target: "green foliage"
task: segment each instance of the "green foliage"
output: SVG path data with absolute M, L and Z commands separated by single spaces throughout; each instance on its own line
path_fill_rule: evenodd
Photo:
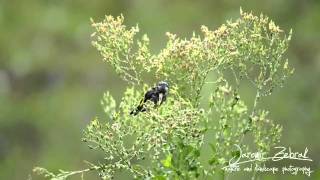
M 102 23 L 95 23 L 91 18 L 92 25 L 96 31 L 91 35 L 96 39 L 92 41 L 93 46 L 96 47 L 103 57 L 103 60 L 109 63 L 113 68 L 121 77 L 123 79 L 134 84 L 141 83 L 141 73 L 146 70 L 147 70 L 150 62 L 150 55 L 148 47 L 149 43 L 149 39 L 146 35 L 139 41 L 134 41 L 134 37 L 139 30 L 138 26 L 132 28 L 127 30 L 125 25 L 123 25 L 124 18 L 122 16 L 115 18 L 111 16 L 106 16 Z M 135 52 L 135 44 L 138 48 Z
M 212 176 L 217 172 L 226 173 L 220 169 L 228 164 L 230 159 L 239 156 L 239 151 L 234 147 L 237 145 L 244 149 L 253 149 L 267 154 L 271 147 L 278 142 L 281 134 L 281 127 L 268 118 L 266 110 L 257 110 L 257 106 L 262 96 L 270 95 L 275 87 L 282 86 L 284 81 L 293 71 L 288 65 L 288 60 L 283 57 L 291 37 L 291 31 L 288 36 L 277 26 L 264 15 L 257 16 L 240 11 L 241 17 L 235 21 L 228 21 L 216 30 L 212 31 L 205 26 L 201 27 L 202 35 L 194 34 L 189 40 L 178 38 L 175 34 L 167 33 L 169 39 L 165 48 L 161 50 L 159 54 L 151 55 L 148 48 L 149 40 L 145 34 L 139 41 L 134 38 L 139 30 L 137 26 L 128 30 L 123 24 L 123 16 L 115 18 L 108 16 L 101 22 L 97 23 L 92 20 L 92 25 L 95 29 L 93 35 L 93 44 L 98 50 L 106 62 L 111 65 L 121 78 L 131 83 L 125 92 L 120 103 L 116 102 L 109 92 L 104 95 L 102 105 L 107 116 L 101 120 L 94 118 L 84 131 L 83 141 L 89 143 L 89 148 L 103 152 L 104 160 L 95 165 L 90 163 L 88 169 L 73 174 L 77 174 L 96 169 L 102 179 L 111 179 L 119 171 L 126 171 L 131 173 L 133 177 L 144 179 L 199 179 Z M 168 100 L 161 106 L 154 109 L 152 104 L 147 104 L 149 110 L 136 116 L 129 115 L 130 111 L 138 104 L 144 92 L 153 85 L 147 85 L 142 77 L 142 73 L 148 73 L 157 80 L 167 80 L 170 84 L 170 90 Z M 217 77 L 207 108 L 200 109 L 201 90 L 210 74 L 215 73 Z M 256 90 L 252 109 L 250 109 L 240 97 L 239 91 L 240 83 L 246 80 L 250 81 Z M 37 172 L 51 178 L 62 179 L 72 175 L 72 172 L 62 172 L 54 174 L 43 169 Z M 207 162 L 200 162 L 201 150 L 205 144 L 209 144 L 212 150 L 211 155 Z M 251 147 L 242 140 L 251 137 L 254 141 L 255 147 Z M 209 133 L 214 133 L 214 139 L 204 140 Z M 228 80 L 227 72 L 231 72 L 234 81 Z
M 136 104 L 140 95 L 134 88 L 128 88 L 120 104 L 118 109 L 112 112 L 112 117 L 107 122 L 102 124 L 96 118 L 90 123 L 85 131 L 83 140 L 89 142 L 92 149 L 99 149 L 104 152 L 107 164 L 102 164 L 104 171 L 100 176 L 109 178 L 113 176 L 115 170 L 125 169 L 138 176 L 147 176 L 151 169 L 141 169 L 132 164 L 132 161 L 145 160 L 158 161 L 161 155 L 165 152 L 169 152 L 173 146 L 172 141 L 181 140 L 181 143 L 197 146 L 199 145 L 199 141 L 198 137 L 200 133 L 197 125 L 201 118 L 201 114 L 188 102 L 176 95 L 177 92 L 173 90 L 170 97 L 167 101 L 166 106 L 162 106 L 157 109 L 153 109 L 146 113 L 142 113 L 137 116 L 129 116 L 129 113 Z M 111 96 L 104 96 L 105 107 L 111 107 L 114 101 Z

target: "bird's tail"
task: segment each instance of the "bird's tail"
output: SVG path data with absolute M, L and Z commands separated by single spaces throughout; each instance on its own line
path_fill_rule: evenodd
M 138 106 L 138 107 L 131 111 L 130 114 L 130 115 L 134 115 L 134 116 L 138 114 L 139 112 L 143 112 L 146 111 L 144 107 L 142 106 Z
M 141 100 L 140 103 L 135 109 L 130 112 L 130 115 L 134 115 L 134 116 L 138 114 L 140 112 L 141 112 L 145 111 L 144 106 L 143 108 L 144 102 L 145 101 Z

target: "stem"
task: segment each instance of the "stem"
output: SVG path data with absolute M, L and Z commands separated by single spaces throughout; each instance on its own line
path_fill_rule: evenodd
M 240 82 L 234 69 L 231 67 L 232 72 L 236 81 L 237 86 L 237 90 L 238 88 L 239 90 Z
M 260 98 L 260 89 L 258 89 L 256 93 L 256 96 L 255 97 L 253 106 L 251 114 L 249 118 L 251 118 L 255 113 L 258 102 Z M 239 142 L 240 144 L 241 145 L 244 138 L 245 133 L 244 135 L 243 132 L 240 140 Z
M 201 96 L 200 95 L 202 89 L 205 83 L 205 79 L 206 79 L 209 72 L 210 71 L 207 71 L 199 84 L 199 89 L 196 90 L 196 93 L 195 102 L 194 102 L 197 107 L 198 107 L 200 103 L 199 101 Z
M 252 111 L 250 116 L 252 117 L 255 113 L 258 101 L 259 101 L 260 97 L 260 89 L 258 89 L 256 94 L 253 106 Z M 254 180 L 256 179 L 257 173 L 254 169 L 253 174 L 251 179 Z
M 61 174 L 56 177 L 65 177 L 72 176 L 77 174 L 81 174 L 79 173 L 83 174 L 84 172 L 88 172 L 89 171 L 101 169 L 101 167 L 95 166 L 93 167 L 81 170 L 75 171 L 70 172 L 66 174 Z
M 252 117 L 255 113 L 258 102 L 260 98 L 260 89 L 258 89 L 256 94 L 253 106 L 251 114 Z

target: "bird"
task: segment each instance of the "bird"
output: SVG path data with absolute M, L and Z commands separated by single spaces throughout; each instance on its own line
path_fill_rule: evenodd
M 162 103 L 166 101 L 167 96 L 169 92 L 169 86 L 167 82 L 166 81 L 162 81 L 157 84 L 157 85 L 146 92 L 143 99 L 141 100 L 139 104 L 135 109 L 130 112 L 130 115 L 136 115 L 140 112 L 144 112 L 147 110 L 145 106 L 146 101 L 150 101 L 154 103 L 154 107 L 158 107 L 158 106 L 162 105 Z

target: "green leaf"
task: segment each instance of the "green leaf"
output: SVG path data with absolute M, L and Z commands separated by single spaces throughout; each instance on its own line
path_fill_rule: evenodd
M 216 156 L 214 155 L 209 161 L 208 163 L 211 165 L 213 165 L 218 163 L 218 160 Z
M 170 155 L 167 155 L 166 159 L 161 161 L 161 162 L 163 165 L 163 166 L 168 168 L 172 167 L 172 154 L 168 154 Z
M 240 157 L 240 150 L 235 150 L 237 151 L 232 151 L 231 153 L 232 157 L 236 157 L 236 158 Z

